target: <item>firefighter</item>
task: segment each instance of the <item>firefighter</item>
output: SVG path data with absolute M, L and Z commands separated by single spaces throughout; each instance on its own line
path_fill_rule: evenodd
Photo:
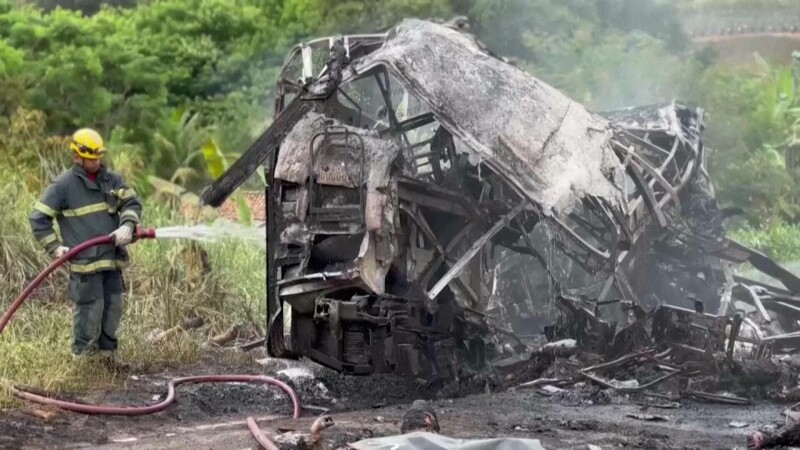
M 69 264 L 69 296 L 74 303 L 72 352 L 76 360 L 88 355 L 97 356 L 110 368 L 124 368 L 124 364 L 118 364 L 114 356 L 118 346 L 117 333 L 122 314 L 123 279 L 121 270 L 128 263 L 128 254 L 124 247 L 132 241 L 135 227 L 139 224 L 142 207 L 135 191 L 127 186 L 120 175 L 106 168 L 102 161 L 106 151 L 102 137 L 95 130 L 84 128 L 74 132 L 69 146 L 72 154 L 73 166 L 56 178 L 41 196 L 29 218 L 34 236 L 53 258 L 61 257 L 73 247 L 89 239 L 104 235 L 112 235 L 114 244 L 102 245 L 87 249 L 72 258 Z M 54 231 L 53 218 L 58 223 L 59 235 Z

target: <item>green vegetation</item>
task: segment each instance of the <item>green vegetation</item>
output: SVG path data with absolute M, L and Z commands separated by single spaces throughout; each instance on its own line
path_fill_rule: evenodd
M 301 39 L 330 33 L 367 32 L 386 29 L 405 17 L 449 19 L 455 15 L 468 15 L 474 32 L 496 53 L 514 58 L 522 67 L 597 111 L 681 99 L 707 108 L 709 167 L 722 204 L 741 206 L 749 212 L 737 236 L 786 262 L 800 257 L 800 224 L 797 129 L 800 122 L 800 100 L 794 68 L 764 65 L 757 73 L 718 69 L 711 51 L 694 51 L 681 25 L 681 13 L 759 3 L 754 0 L 683 1 L 649 0 L 365 0 L 127 0 L 0 0 L 0 178 L 5 194 L 0 201 L 0 289 L 0 310 L 49 262 L 31 239 L 26 217 L 44 184 L 68 164 L 64 137 L 80 126 L 96 127 L 109 140 L 110 162 L 146 199 L 145 223 L 155 226 L 185 222 L 150 182 L 154 177 L 198 191 L 240 154 L 270 119 L 274 83 L 287 49 Z M 129 295 L 123 331 L 124 355 L 145 367 L 170 361 L 189 362 L 200 356 L 199 337 L 218 332 L 237 322 L 264 326 L 264 257 L 261 251 L 236 242 L 206 246 L 172 241 L 134 244 L 133 266 L 128 272 Z M 73 367 L 69 354 L 70 312 L 63 273 L 49 281 L 19 314 L 7 332 L 0 336 L 0 379 L 21 381 L 50 389 L 80 389 L 89 380 L 108 381 L 108 376 Z M 172 327 L 192 315 L 202 315 L 210 324 L 196 332 L 176 333 L 156 346 L 145 341 L 149 331 Z M 262 187 L 264 182 L 255 178 L 250 187 Z M 0 405 L 9 400 L 0 393 Z
M 736 230 L 732 233 L 732 237 L 746 245 L 750 246 L 763 252 L 769 256 L 780 262 L 789 263 L 797 262 L 800 255 L 800 225 L 789 225 L 782 223 L 778 223 L 766 230 L 754 230 L 746 227 L 741 229 Z

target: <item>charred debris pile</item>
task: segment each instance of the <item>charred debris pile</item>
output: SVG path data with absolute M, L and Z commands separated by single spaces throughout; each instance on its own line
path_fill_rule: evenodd
M 205 204 L 218 205 L 261 166 L 267 175 L 268 304 L 268 352 L 277 357 L 304 356 L 343 373 L 400 372 L 429 384 L 481 379 L 498 387 L 575 384 L 632 392 L 670 388 L 674 395 L 743 404 L 754 394 L 799 401 L 795 352 L 800 344 L 800 280 L 764 255 L 725 238 L 723 222 L 737 211 L 719 208 L 705 165 L 703 110 L 676 103 L 595 114 L 541 81 L 488 52 L 470 33 L 462 18 L 443 24 L 408 19 L 386 33 L 327 37 L 298 44 L 288 56 L 278 82 L 274 121 L 227 173 L 202 194 Z M 746 263 L 775 281 L 766 284 L 735 275 L 735 267 Z M 540 349 L 530 341 L 543 334 L 550 343 Z

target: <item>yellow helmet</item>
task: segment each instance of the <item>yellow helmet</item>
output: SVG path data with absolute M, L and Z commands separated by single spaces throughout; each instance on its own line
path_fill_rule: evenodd
M 72 135 L 72 141 L 70 144 L 70 149 L 72 150 L 82 158 L 95 160 L 100 158 L 106 151 L 103 140 L 99 133 L 92 129 L 86 128 L 81 128 Z

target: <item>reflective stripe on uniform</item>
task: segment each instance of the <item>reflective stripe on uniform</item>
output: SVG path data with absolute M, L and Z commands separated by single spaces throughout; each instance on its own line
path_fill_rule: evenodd
M 107 213 L 109 208 L 106 202 L 101 202 L 74 209 L 64 210 L 62 212 L 63 216 L 68 217 L 76 217 L 86 215 L 97 212 L 106 211 Z
M 34 209 L 50 217 L 56 217 L 58 214 L 58 212 L 52 208 L 46 205 L 40 201 L 37 201 L 34 207 Z
M 48 235 L 41 239 L 40 242 L 43 246 L 47 246 L 58 241 L 58 239 L 55 233 Z
M 124 210 L 120 215 L 120 223 L 124 222 L 126 220 L 131 220 L 138 224 L 140 220 L 139 216 L 138 215 L 135 211 L 131 210 Z
M 125 200 L 136 197 L 136 193 L 133 189 L 129 188 L 127 189 L 121 189 L 119 193 L 119 197 L 121 200 Z
M 113 260 L 100 260 L 92 263 L 85 264 L 71 263 L 70 266 L 70 270 L 75 273 L 90 273 L 102 270 L 118 270 L 127 267 L 127 263 L 123 261 Z

